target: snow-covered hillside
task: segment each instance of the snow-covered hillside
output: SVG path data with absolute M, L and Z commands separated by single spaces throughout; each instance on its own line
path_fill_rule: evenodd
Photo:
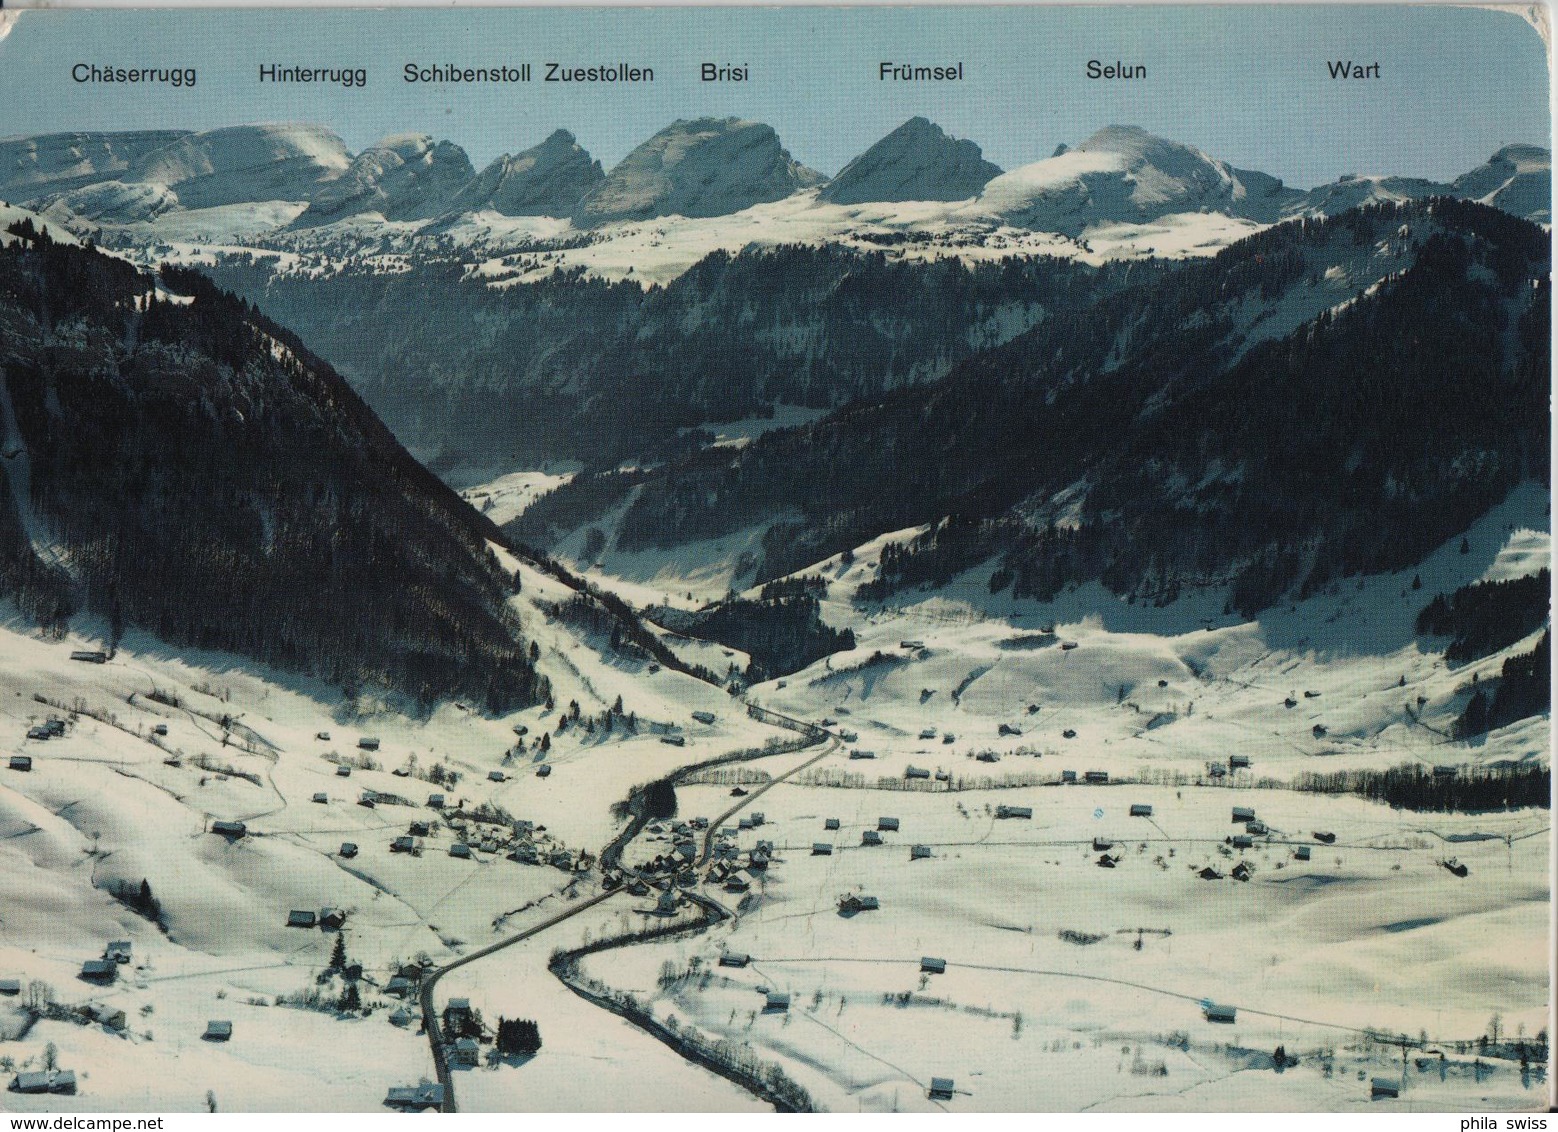
M 402 1003 L 385 990 L 399 965 L 423 953 L 440 964 L 507 936 L 600 889 L 588 865 L 619 826 L 609 808 L 638 784 L 720 751 L 760 745 L 777 731 L 744 718 L 719 688 L 605 653 L 549 611 L 574 591 L 510 558 L 525 587 L 515 605 L 553 683 L 558 705 L 485 720 L 463 705 L 445 704 L 425 720 L 409 719 L 368 697 L 343 704 L 336 692 L 224 655 L 191 653 L 132 632 L 106 664 L 72 661 L 71 650 L 103 647 L 94 638 L 42 639 L 14 621 L 0 630 L 0 722 L 10 770 L 0 764 L 0 904 L 6 909 L 0 978 L 47 984 L 48 1016 L 29 1025 L 21 999 L 0 998 L 0 1051 L 25 1070 L 50 1042 L 80 1082 L 77 1097 L 13 1097 L 8 1108 L 190 1110 L 205 1107 L 208 1088 L 223 1110 L 310 1110 L 377 1109 L 388 1086 L 433 1075 L 426 1037 L 391 1016 Z M 576 1001 L 567 1019 L 543 1015 L 548 1048 L 565 1065 L 584 1050 L 659 1077 L 658 1106 L 722 1108 L 750 1103 L 733 1087 L 690 1068 L 626 1025 Z M 304 1001 L 316 990 L 334 1003 L 348 984 L 339 974 L 324 978 L 337 935 L 364 972 L 353 984 L 371 1013 L 341 1012 Z M 525 977 L 555 999 L 561 989 L 543 969 L 549 948 L 614 924 L 615 909 L 539 943 L 540 968 Z M 110 940 L 128 940 L 134 955 L 108 986 L 77 977 Z M 290 912 L 339 908 L 347 918 L 339 931 L 287 926 Z M 160 907 L 160 927 L 111 895 L 138 891 L 143 879 Z M 124 1028 L 83 1023 L 72 1010 L 90 1002 L 126 1012 Z M 416 855 L 391 849 L 415 821 L 430 826 Z M 211 1017 L 234 1022 L 230 1043 L 201 1040 Z M 29 740 L 25 733 L 49 718 L 65 721 L 61 737 Z M 209 831 L 216 820 L 244 823 L 245 836 L 230 838 Z M 693 709 L 718 714 L 711 727 L 691 720 Z M 600 727 L 621 696 L 614 734 Z M 508 859 L 521 844 L 539 863 Z M 472 846 L 470 859 L 449 854 L 456 842 Z M 685 735 L 683 747 L 658 741 L 665 734 Z M 519 818 L 535 829 L 516 837 Z
M 1450 189 L 1454 194 L 1488 204 L 1543 223 L 1551 223 L 1552 194 L 1551 155 L 1550 150 L 1530 145 L 1510 145 L 1502 148 L 1484 164 L 1456 179 Z
M 1079 591 L 1047 604 L 992 599 L 977 572 L 935 593 L 862 608 L 853 598 L 885 539 L 807 571 L 826 579 L 825 616 L 855 629 L 860 647 L 749 691 L 747 700 L 827 724 L 845 743 L 709 770 L 677 791 L 679 821 L 733 812 L 693 893 L 725 910 L 722 924 L 670 941 L 613 947 L 580 961 L 581 986 L 725 1056 L 782 1071 L 818 1108 L 956 1110 L 1187 1108 L 1543 1107 L 1544 1077 L 1484 1042 L 1490 1019 L 1532 1041 L 1546 1023 L 1549 811 L 1429 814 L 1292 788 L 1301 774 L 1416 764 L 1457 770 L 1546 764 L 1550 729 L 1545 715 L 1465 744 L 1444 735 L 1472 677 L 1495 674 L 1506 652 L 1456 668 L 1409 630 L 1420 596 L 1484 577 L 1517 577 L 1549 563 L 1545 492 L 1531 486 L 1421 564 L 1421 592 L 1402 574 L 1344 586 L 1250 624 L 1226 617 L 1210 592 L 1158 610 Z M 621 655 L 554 612 L 574 591 L 494 548 L 522 585 L 514 602 L 557 703 L 489 720 L 453 703 L 420 720 L 225 656 L 178 650 L 133 631 L 106 664 L 69 659 L 98 639 L 44 640 L 15 622 L 0 630 L 0 727 L 31 769 L 0 769 L 0 973 L 25 989 L 0 1005 L 7 1057 L 35 1069 L 49 1043 L 78 1080 L 77 1096 L 12 1097 L 17 1111 L 186 1110 L 251 1110 L 376 1110 L 389 1087 L 435 1076 L 416 1001 L 389 994 L 390 978 L 422 953 L 440 966 L 573 909 L 580 914 L 442 978 L 433 1009 L 466 997 L 492 1027 L 499 1016 L 537 1019 L 545 1042 L 538 1056 L 449 1072 L 461 1109 L 740 1109 L 755 1101 L 633 1024 L 568 991 L 547 969 L 551 952 L 657 925 L 656 891 L 602 893 L 597 853 L 622 825 L 610 805 L 650 778 L 787 734 L 746 718 L 726 691 Z M 669 821 L 648 826 L 623 857 L 645 872 L 678 838 Z M 78 976 L 115 939 L 133 950 L 107 986 Z M 343 911 L 340 930 L 286 926 L 291 912 Z M 1251 807 L 1267 831 L 1235 846 L 1232 807 Z M 160 907 L 160 929 L 131 907 L 143 879 Z M 1371 1077 L 1399 1081 L 1401 1100 L 1370 1100 Z M 361 976 L 329 968 L 337 937 Z M 873 895 L 877 909 L 839 913 L 840 898 Z M 424 822 L 419 856 L 390 847 Z M 1061 784 L 1067 773 L 1107 772 L 1109 784 Z M 210 1019 L 233 1022 L 229 1041 L 203 1040 Z M 65 722 L 60 738 L 25 737 L 51 717 Z M 245 837 L 209 833 L 214 820 L 244 822 Z M 1206 1019 L 1212 1002 L 1234 1009 L 1232 1024 Z M 953 1078 L 951 1096 L 929 1096 L 931 1077 Z M 27 996 L 55 1003 L 29 1023 Z M 350 984 L 363 1007 L 336 1009 Z
M 0 140 L 0 200 L 18 201 L 120 178 L 137 166 L 146 156 L 182 138 L 187 131 L 75 132 Z
M 715 895 L 734 917 L 705 936 L 588 959 L 583 971 L 710 1042 L 742 1042 L 786 1068 L 819 1105 L 836 1110 L 1394 1109 L 1398 1104 L 1456 1106 L 1469 1089 L 1497 1108 L 1542 1106 L 1546 1078 L 1514 1061 L 1479 1061 L 1493 1013 L 1506 1034 L 1545 1027 L 1550 811 L 1430 814 L 1295 789 L 1304 775 L 1415 765 L 1471 776 L 1486 768 L 1548 765 L 1551 727 L 1545 714 L 1465 744 L 1446 737 L 1473 684 L 1534 644 L 1534 636 L 1467 666 L 1452 666 L 1411 628 L 1424 594 L 1548 567 L 1547 494 L 1532 484 L 1412 571 L 1348 584 L 1247 624 L 1224 614 L 1222 593 L 1196 594 L 1164 609 L 1127 604 L 1090 587 L 1047 604 L 990 598 L 980 570 L 929 593 L 862 608 L 854 595 L 891 535 L 803 573 L 826 581 L 825 618 L 855 631 L 859 647 L 750 690 L 749 699 L 803 718 L 824 719 L 850 741 L 845 751 L 762 795 L 763 825 L 734 835 L 740 862 L 766 841 L 773 859 Z M 730 773 L 680 791 L 683 810 L 703 814 L 767 779 Z M 1373 1099 L 1370 1077 L 1398 1082 L 1401 1101 Z M 878 909 L 839 911 L 848 895 L 876 897 Z M 955 1080 L 950 1098 L 927 1095 L 933 1075 Z M 1251 808 L 1262 827 L 1248 836 L 1234 808 Z M 1232 1022 L 1208 1020 L 1208 1003 L 1232 1006 Z M 765 994 L 783 992 L 788 1006 L 765 1009 Z M 1407 1033 L 1409 1061 L 1387 1041 Z

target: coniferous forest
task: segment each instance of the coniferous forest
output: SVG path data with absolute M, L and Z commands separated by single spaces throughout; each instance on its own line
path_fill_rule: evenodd
M 1251 615 L 1288 593 L 1309 594 L 1343 577 L 1404 568 L 1465 527 L 1524 479 L 1547 480 L 1548 242 L 1539 227 L 1479 205 L 1438 199 L 1280 225 L 1163 279 L 1117 291 L 1084 310 L 1058 314 L 1004 345 L 972 356 L 937 382 L 857 402 L 811 425 L 770 433 L 737 450 L 713 448 L 634 480 L 635 492 L 617 531 L 620 550 L 665 547 L 767 525 L 758 580 L 780 576 L 887 531 L 957 515 L 956 527 L 910 553 L 950 556 L 945 565 L 892 563 L 882 583 L 940 576 L 984 550 L 999 557 L 998 579 L 1019 596 L 1049 597 L 1066 585 L 1098 578 L 1118 594 L 1168 601 L 1182 585 L 1232 583 L 1232 608 Z M 1371 294 L 1301 325 L 1290 334 L 1262 338 L 1237 322 L 1249 302 L 1301 303 L 1336 249 L 1394 241 L 1406 263 Z M 618 500 L 609 474 L 581 477 L 541 501 L 528 523 L 566 512 L 581 495 Z
M 610 282 L 561 271 L 522 285 L 495 289 L 470 276 L 460 257 L 423 263 L 404 276 L 356 266 L 322 273 L 278 273 L 270 260 L 244 254 L 220 256 L 210 273 L 217 282 L 252 301 L 342 368 L 383 419 L 412 447 L 435 453 L 434 468 L 462 460 L 522 463 L 555 458 L 579 459 L 590 469 L 611 469 L 623 460 L 672 459 L 689 454 L 710 437 L 684 433 L 708 422 L 769 417 L 777 403 L 823 410 L 943 376 L 954 363 L 1066 311 L 1075 311 L 1128 283 L 1163 277 L 1174 269 L 1160 262 L 1095 266 L 1043 256 L 967 266 L 958 261 L 902 262 L 875 251 L 789 246 L 766 251 L 714 252 L 672 282 L 647 289 L 634 279 Z
M 0 526 L 0 583 L 40 622 L 61 629 L 74 614 L 93 614 L 115 637 L 129 627 L 143 628 L 174 645 L 233 652 L 327 681 L 348 691 L 392 689 L 424 709 L 443 698 L 460 697 L 493 712 L 543 700 L 546 694 L 506 600 L 513 584 L 486 546 L 500 534 L 409 456 L 348 385 L 295 337 L 195 273 L 167 269 L 160 282 L 96 251 L 60 243 L 26 225 L 0 253 L 0 352 L 5 408 Z

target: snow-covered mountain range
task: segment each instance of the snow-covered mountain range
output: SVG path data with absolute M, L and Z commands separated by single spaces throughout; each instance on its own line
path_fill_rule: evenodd
M 353 154 L 324 130 L 62 137 L 0 143 L 0 180 L 35 209 L 0 203 L 0 596 L 13 609 L 0 628 L 0 1029 L 9 1111 L 363 1110 L 412 1104 L 474 1111 L 743 1108 L 996 1111 L 1146 1108 L 1536 1110 L 1549 1064 L 1551 234 L 1511 212 L 1546 209 L 1547 152 L 1512 146 L 1450 184 L 1360 176 L 1308 193 L 1126 127 L 1005 175 L 928 123 L 910 121 L 821 187 L 765 126 L 709 119 L 668 128 L 608 175 L 566 132 L 477 172 L 453 143 L 405 134 Z M 511 1057 L 499 1043 L 513 1018 L 545 1031 L 542 1049 Z
M 1487 203 L 1543 224 L 1551 218 L 1550 152 L 1532 145 L 1506 145 L 1483 164 L 1446 183 L 1387 175 L 1350 175 L 1306 191 L 1133 126 L 1110 126 L 1050 156 L 1005 172 L 983 158 L 979 146 L 916 116 L 868 148 L 831 179 L 795 161 L 771 126 L 735 118 L 678 120 L 645 141 L 608 172 L 564 129 L 519 154 L 501 156 L 478 173 L 458 144 L 420 134 L 390 136 L 354 156 L 334 133 L 315 125 L 253 125 L 202 132 L 75 133 L 0 141 L 0 200 L 29 205 L 79 233 L 122 245 L 234 242 L 347 256 L 370 241 L 376 253 L 428 237 L 495 254 L 553 248 L 516 272 L 512 263 L 486 271 L 522 283 L 565 266 L 603 277 L 665 283 L 712 250 L 783 244 L 897 246 L 899 256 L 976 258 L 1038 252 L 1090 259 L 1207 255 L 1265 225 L 1300 216 L 1330 216 L 1361 204 L 1445 195 Z

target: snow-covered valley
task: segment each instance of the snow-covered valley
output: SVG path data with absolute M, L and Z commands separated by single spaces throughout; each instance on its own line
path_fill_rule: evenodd
M 682 117 L 650 101 L 605 131 L 448 118 L 480 160 L 415 115 L 158 130 L 109 128 L 0 138 L 0 1108 L 8 1112 L 714 1112 L 1535 1111 L 1552 1106 L 1551 158 L 1527 117 L 1424 126 L 1381 142 L 1239 135 L 1168 115 L 1184 141 L 1076 115 L 986 115 L 1008 169 L 923 116 L 814 123 L 805 139 L 743 115 Z M 1192 135 L 1245 155 L 1331 178 L 1305 189 L 1213 156 Z M 1421 175 L 1341 174 L 1363 149 Z
M 1444 766 L 1466 773 L 1547 763 L 1547 715 L 1466 743 L 1445 736 L 1473 675 L 1495 673 L 1505 653 L 1453 668 L 1408 626 L 1421 600 L 1404 577 L 1377 576 L 1251 623 L 1209 615 L 1215 594 L 1152 610 L 1079 593 L 1046 605 L 959 599 L 960 588 L 863 608 L 852 592 L 872 563 L 866 546 L 848 569 L 829 563 L 825 618 L 854 627 L 858 647 L 746 692 L 745 701 L 824 725 L 843 742 L 706 770 L 678 789 L 676 817 L 653 822 L 623 852 L 624 879 L 662 877 L 654 863 L 705 820 L 744 805 L 714 831 L 692 895 L 725 909 L 711 929 L 586 955 L 571 978 L 705 1047 L 779 1070 L 822 1109 L 1354 1108 L 1373 1105 L 1541 1107 L 1543 1070 L 1487 1051 L 1488 1019 L 1533 1042 L 1546 1025 L 1549 809 L 1439 814 L 1293 788 L 1305 772 Z M 522 565 L 521 611 L 559 705 L 488 720 L 452 703 L 419 720 L 227 657 L 177 651 L 133 631 L 107 664 L 69 660 L 98 641 L 48 641 L 12 622 L 0 653 L 7 749 L 32 767 L 1 772 L 4 927 L 0 971 L 21 993 L 0 1001 L 3 1052 L 19 1070 L 41 1067 L 46 1046 L 78 1077 L 76 1096 L 12 1097 L 14 1109 L 155 1110 L 244 1109 L 378 1107 L 388 1087 L 436 1077 L 415 999 L 387 994 L 392 976 L 420 955 L 441 966 L 602 893 L 601 848 L 623 827 L 611 804 L 678 768 L 794 735 L 753 720 L 720 688 L 612 654 L 548 613 L 570 590 Z M 547 968 L 553 952 L 656 925 L 656 892 L 627 886 L 532 939 L 461 967 L 439 982 L 435 1009 L 464 997 L 485 1017 L 535 1018 L 545 1042 L 534 1058 L 449 1071 L 461 1109 L 740 1108 L 759 1102 L 624 1019 L 569 991 Z M 1548 560 L 1544 492 L 1529 489 L 1422 564 L 1423 592 L 1524 573 Z M 540 754 L 531 744 L 579 706 L 586 724 L 622 697 L 614 728 L 569 726 Z M 134 947 L 107 986 L 79 974 L 114 939 Z M 146 880 L 160 906 L 161 930 L 108 892 Z M 340 930 L 287 927 L 290 912 L 343 911 Z M 1265 830 L 1235 845 L 1234 807 L 1249 807 Z M 417 855 L 391 849 L 415 822 L 428 825 Z M 1374 1077 L 1401 1081 L 1400 1100 L 1370 1100 Z M 49 717 L 67 721 L 62 738 L 23 737 Z M 336 938 L 361 975 L 328 971 Z M 840 914 L 848 895 L 877 897 L 879 908 Z M 232 1021 L 230 1041 L 202 1038 L 210 1019 Z M 733 797 L 810 763 L 750 802 Z M 71 1013 L 89 1002 L 107 1007 L 108 1025 Z M 208 832 L 216 820 L 244 822 L 240 839 Z M 1234 1022 L 1207 1021 L 1207 1003 L 1234 1008 Z M 931 1098 L 931 1077 L 951 1077 L 956 1091 Z M 595 1087 L 585 1096 L 570 1085 L 587 1064 Z M 335 1010 L 350 984 L 362 1006 Z M 56 1003 L 30 1022 L 25 1001 Z

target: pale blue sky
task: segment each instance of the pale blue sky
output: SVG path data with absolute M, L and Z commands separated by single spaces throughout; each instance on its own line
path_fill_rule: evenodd
M 906 118 L 918 114 L 982 145 L 987 158 L 1007 169 L 1044 157 L 1108 124 L 1134 124 L 1303 188 L 1349 173 L 1391 173 L 1449 179 L 1511 141 L 1550 145 L 1548 78 L 1541 39 L 1512 13 L 1455 7 L 1238 7 L 760 8 L 68 11 L 27 11 L 0 45 L 0 136 L 74 130 L 210 127 L 256 121 L 310 121 L 333 128 L 354 151 L 391 132 L 426 132 L 463 145 L 478 168 L 501 152 L 523 150 L 563 126 L 608 167 L 673 118 L 736 115 L 770 123 L 796 158 L 829 174 Z M 400 65 L 411 60 L 460 64 L 623 61 L 656 69 L 654 85 L 572 88 L 538 82 L 504 87 L 429 87 L 402 82 Z M 74 62 L 198 67 L 196 88 L 79 86 L 68 76 Z M 289 65 L 368 65 L 372 73 L 366 90 L 257 84 L 260 61 Z M 888 84 L 877 80 L 877 63 L 888 60 L 919 63 L 964 62 L 962 84 Z M 1089 58 L 1146 64 L 1145 83 L 1086 81 L 1082 70 Z M 748 64 L 753 80 L 743 85 L 700 84 L 696 67 L 703 61 Z M 1341 58 L 1382 65 L 1379 81 L 1333 82 L 1324 63 Z

